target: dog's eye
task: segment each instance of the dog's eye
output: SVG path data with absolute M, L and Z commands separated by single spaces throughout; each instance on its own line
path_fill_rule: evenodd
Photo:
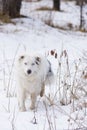
M 26 61 L 24 64 L 27 65 Z
M 38 65 L 40 64 L 36 61 L 35 63 Z
M 33 66 L 36 64 L 34 63 L 30 64 Z

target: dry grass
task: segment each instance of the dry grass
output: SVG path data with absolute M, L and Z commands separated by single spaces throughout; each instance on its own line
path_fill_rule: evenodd
M 58 54 L 56 50 L 51 50 L 48 54 L 57 59 L 54 59 L 58 61 L 57 77 L 56 86 L 56 92 L 53 94 L 52 92 L 52 96 L 46 97 L 52 107 L 54 107 L 54 112 L 55 110 L 55 106 L 63 113 L 69 117 L 69 129 L 76 129 L 77 128 L 77 130 L 82 129 L 86 130 L 87 128 L 87 124 L 85 124 L 85 120 L 87 115 L 87 99 L 86 101 L 87 95 L 87 66 L 85 62 L 85 66 L 82 60 L 83 60 L 83 58 L 81 59 L 77 59 L 79 60 L 71 65 L 73 66 L 70 66 L 69 60 L 69 56 L 67 50 L 62 50 L 60 54 Z M 52 122 L 51 119 L 49 121 L 50 116 L 49 118 L 48 106 L 44 103 L 46 111 L 46 114 L 50 130 L 55 129 L 53 130 L 56 130 L 56 126 L 55 128 L 53 128 L 54 124 L 56 125 L 55 122 Z M 61 105 L 67 105 L 71 106 L 70 109 L 71 113 L 66 112 L 63 108 L 59 106 L 55 100 L 59 100 L 57 101 L 60 102 Z M 87 61 L 87 57 L 85 55 L 86 59 L 86 63 Z M 72 125 L 73 124 L 71 128 L 70 127 L 72 121 Z M 77 127 L 75 128 L 74 128 L 75 124 Z M 74 114 L 74 117 L 71 116 Z M 81 115 L 83 112 L 83 116 Z M 54 116 L 53 118 L 55 118 Z
M 0 14 L 0 20 L 4 23 L 12 23 L 12 22 L 9 16 L 8 15 L 4 15 Z
M 38 11 L 53 11 L 58 12 L 58 9 L 57 11 L 55 8 L 54 8 L 43 6 L 45 7 L 41 7 L 35 10 Z M 65 11 L 61 10 L 59 12 L 63 12 Z
M 81 99 L 85 97 L 86 95 L 87 97 L 87 88 L 86 90 L 87 82 L 87 67 L 85 63 L 85 66 L 81 59 L 78 59 L 78 61 L 72 64 L 74 65 L 70 66 L 69 57 L 67 51 L 68 50 L 63 50 L 59 56 L 56 50 L 51 50 L 49 54 L 51 54 L 58 62 L 57 79 L 56 83 L 57 87 L 56 91 L 54 95 L 54 99 L 55 101 L 55 97 L 59 100 L 62 105 L 65 105 L 72 104 L 73 111 L 77 110 L 76 109 L 75 102 L 79 102 L 80 100 Z M 49 101 L 52 101 L 53 102 L 50 98 Z M 83 103 L 86 104 L 87 102 Z M 83 106 L 84 108 L 84 105 Z
M 87 33 L 87 29 L 83 28 L 85 29 L 81 29 L 78 31 L 85 33 Z
M 41 7 L 37 9 L 35 10 L 37 11 L 53 11 L 53 9 L 49 7 Z

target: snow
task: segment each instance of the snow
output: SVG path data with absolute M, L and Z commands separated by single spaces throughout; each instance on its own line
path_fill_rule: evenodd
M 87 108 L 83 108 L 78 103 L 78 101 L 75 102 L 75 109 L 73 112 L 73 103 L 63 106 L 60 104 L 59 99 L 56 99 L 60 96 L 54 98 L 55 92 L 58 88 L 55 84 L 51 86 L 47 86 L 46 90 L 46 94 L 47 95 L 42 98 L 38 97 L 37 103 L 37 107 L 35 111 L 32 111 L 29 109 L 30 99 L 29 97 L 26 101 L 26 105 L 27 111 L 25 112 L 19 112 L 18 107 L 18 105 L 16 95 L 16 89 L 17 85 L 15 79 L 15 68 L 14 66 L 16 57 L 21 53 L 27 52 L 31 53 L 38 52 L 42 53 L 43 55 L 47 55 L 50 50 L 56 50 L 59 59 L 61 51 L 66 50 L 68 54 L 69 61 L 71 72 L 75 73 L 74 72 L 73 67 L 74 69 L 74 63 L 78 62 L 80 57 L 81 59 L 84 51 L 87 51 L 87 33 L 83 33 L 73 29 L 73 31 L 67 30 L 67 24 L 72 22 L 73 27 L 77 27 L 79 23 L 79 7 L 75 5 L 75 2 L 66 2 L 62 1 L 61 8 L 62 8 L 62 12 L 52 12 L 52 18 L 53 22 L 56 26 L 65 27 L 66 29 L 66 30 L 62 30 L 57 28 L 53 28 L 49 26 L 44 23 L 46 17 L 48 19 L 50 15 L 49 15 L 48 11 L 39 11 L 35 9 L 37 9 L 44 6 L 52 8 L 52 1 L 46 0 L 41 0 L 43 1 L 35 2 L 23 2 L 22 8 L 21 10 L 21 14 L 28 16 L 27 18 L 23 18 L 15 19 L 12 20 L 13 23 L 9 23 L 7 24 L 3 23 L 0 27 L 0 83 L 0 130 L 56 130 L 65 130 L 79 128 L 84 129 L 84 126 L 87 130 L 87 123 L 86 125 L 87 117 L 87 112 L 86 114 Z M 48 58 L 50 59 L 54 73 L 56 74 L 58 70 L 58 60 L 53 57 L 49 55 Z M 81 105 L 85 102 L 87 103 L 87 97 L 82 97 L 81 99 L 83 103 Z M 78 104 L 78 110 L 76 113 L 76 106 Z M 49 95 L 50 95 L 49 100 L 45 97 Z M 86 6 L 84 12 L 86 12 L 87 10 L 87 9 Z M 86 18 L 86 13 L 84 14 L 85 20 Z M 66 71 L 64 67 L 63 72 Z M 83 109 L 81 111 L 79 107 Z M 63 60 L 65 67 L 65 59 L 64 62 Z M 82 63 L 81 68 L 82 68 L 83 64 Z M 53 103 L 53 105 L 51 104 L 49 103 Z M 54 99 L 53 101 L 51 100 Z

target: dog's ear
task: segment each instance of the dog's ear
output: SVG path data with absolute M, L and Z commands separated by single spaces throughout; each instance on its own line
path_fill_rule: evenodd
M 19 61 L 21 61 L 23 58 L 24 60 L 24 57 L 26 56 L 22 55 L 19 57 Z
M 35 56 L 35 61 L 38 66 L 41 61 L 41 58 L 37 56 L 36 58 Z
M 35 56 L 36 61 L 41 62 L 41 58 L 37 56 L 36 58 Z

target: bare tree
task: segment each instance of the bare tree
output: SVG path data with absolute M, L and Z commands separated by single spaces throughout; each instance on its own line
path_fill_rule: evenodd
M 11 17 L 18 17 L 20 15 L 20 11 L 22 0 L 0 0 L 0 10 L 1 14 L 5 15 L 9 15 Z
M 84 28 L 85 23 L 85 19 L 83 13 L 84 15 L 84 10 L 83 9 L 85 5 L 87 2 L 87 0 L 76 0 L 76 5 L 80 6 L 80 24 L 79 29 L 84 30 L 85 30 L 85 26 Z
M 60 11 L 60 0 L 53 0 L 53 8 L 56 10 Z
M 84 1 L 85 0 L 81 0 L 79 1 L 80 9 L 80 29 L 83 29 L 84 23 L 83 11 Z
M 80 0 L 80 29 L 82 29 L 83 25 L 83 0 Z

